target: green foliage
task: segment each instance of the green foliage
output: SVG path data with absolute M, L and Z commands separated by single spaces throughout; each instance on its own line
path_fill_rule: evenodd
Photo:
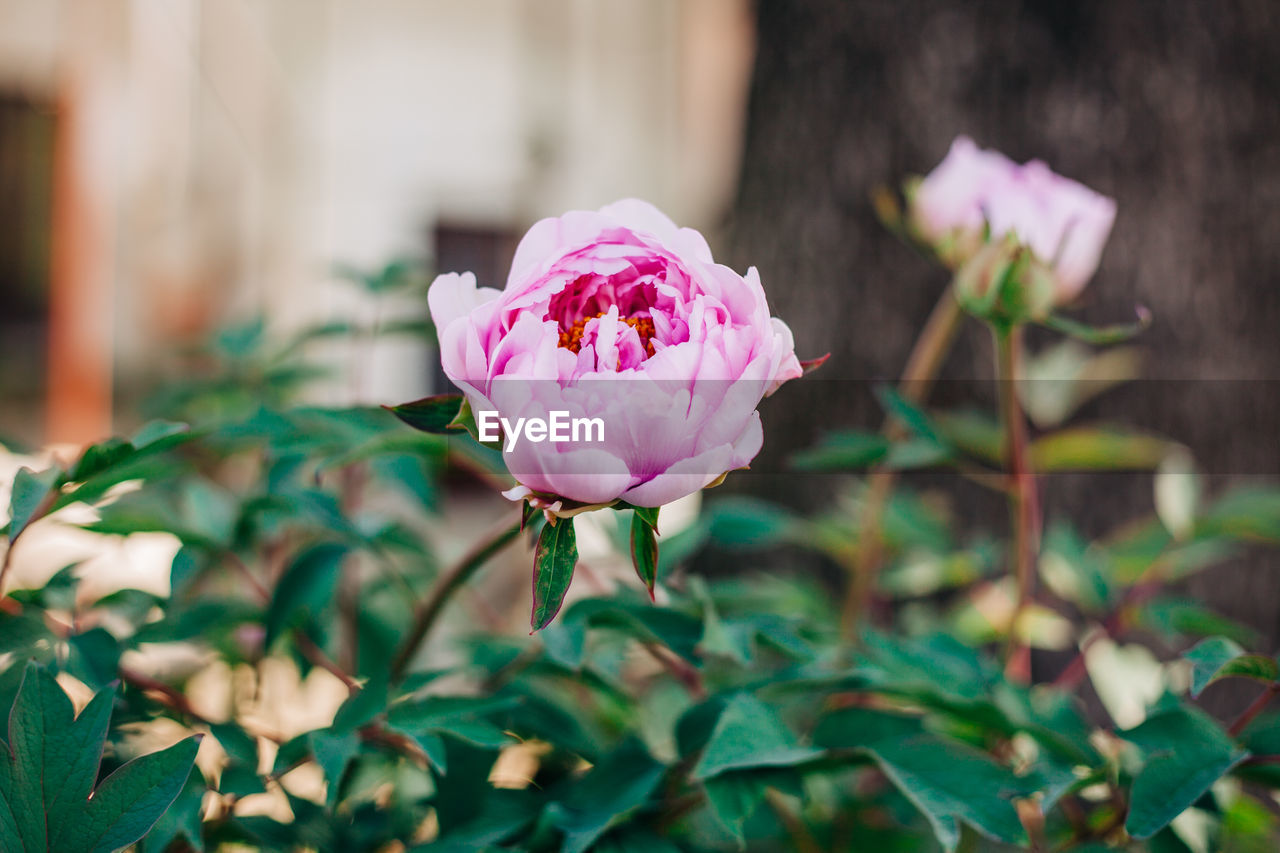
M 586 525 L 531 505 L 489 542 L 464 542 L 440 515 L 509 480 L 499 453 L 477 443 L 466 405 L 455 394 L 394 408 L 299 403 L 317 369 L 310 344 L 367 341 L 374 333 L 431 334 L 414 318 L 373 329 L 346 322 L 323 324 L 281 342 L 258 320 L 226 330 L 194 360 L 211 368 L 165 389 L 146 407 L 156 419 L 135 434 L 90 446 L 69 467 L 19 471 L 12 492 L 8 540 L 36 539 L 49 514 L 76 503 L 88 508 L 79 527 L 105 537 L 160 531 L 175 537 L 168 596 L 128 589 L 102 593 L 70 565 L 33 589 L 8 589 L 0 615 L 0 712 L 11 707 L 10 760 L 0 754 L 1 831 L 0 847 L 53 849 L 42 814 L 66 850 L 113 849 L 140 841 L 142 852 L 232 849 L 621 851 L 1035 849 L 1072 851 L 1185 849 L 1183 812 L 1204 814 L 1207 849 L 1273 850 L 1278 828 L 1258 797 L 1280 785 L 1280 717 L 1214 721 L 1196 705 L 1201 691 L 1223 677 L 1254 679 L 1262 701 L 1277 691 L 1275 659 L 1248 651 L 1252 633 L 1166 587 L 1253 547 L 1280 543 L 1280 491 L 1265 485 L 1208 495 L 1177 442 L 1112 425 L 1064 423 L 1096 379 L 1083 367 L 1041 408 L 1029 455 L 1036 471 L 1155 471 L 1148 515 L 1091 537 L 1065 517 L 1046 520 L 1028 629 L 1032 644 L 1072 655 L 1104 632 L 1125 647 L 1154 634 L 1190 666 L 1190 691 L 1163 696 L 1136 727 L 1122 729 L 1080 699 L 1084 665 L 1020 677 L 1007 669 L 1009 587 L 1004 528 L 976 529 L 942 490 L 899 483 L 879 493 L 875 478 L 905 470 L 943 469 L 1004 496 L 1004 429 L 972 407 L 940 412 L 890 388 L 881 393 L 890 431 L 836 430 L 794 461 L 802 470 L 858 472 L 823 511 L 807 516 L 760 499 L 715 494 L 687 526 L 657 508 L 615 506 L 613 566 L 634 568 L 639 582 L 606 597 L 565 598 L 577 564 Z M 281 733 L 244 708 L 245 695 L 273 696 L 269 677 L 287 664 L 330 683 L 345 696 L 333 717 Z M 504 602 L 455 602 L 489 559 L 518 540 L 533 547 L 533 571 L 508 598 L 533 609 L 533 634 L 504 631 L 485 621 Z M 120 766 L 137 731 L 155 725 L 212 737 L 220 751 L 216 773 L 191 773 L 195 739 Z M 846 584 L 873 537 L 881 561 L 867 592 L 875 618 L 842 632 Z M 342 273 L 370 294 L 414 295 L 419 279 L 407 265 Z M 200 683 L 218 671 L 235 688 L 229 709 L 200 701 Z M 703 579 L 690 568 L 704 547 L 732 556 L 733 571 Z M 98 693 L 75 720 L 54 675 Z M 20 773 L 59 780 L 60 790 L 20 782 Z M 796 552 L 826 571 L 795 571 Z M 1256 785 L 1234 796 L 1224 778 Z M 436 551 L 465 555 L 444 566 Z
M 534 632 L 546 627 L 560 610 L 571 581 L 578 557 L 573 518 L 564 518 L 555 523 L 548 522 L 543 527 L 539 536 L 534 560 L 533 581 L 533 613 L 531 622 Z
M 1176 706 L 1156 713 L 1139 726 L 1122 734 L 1145 754 L 1145 760 L 1133 783 L 1129 813 L 1124 828 L 1135 838 L 1146 839 L 1158 832 L 1186 809 L 1196 803 L 1209 787 L 1246 756 L 1247 752 L 1223 732 L 1216 722 L 1190 706 Z
M 630 537 L 630 548 L 633 565 L 639 578 L 649 592 L 651 599 L 654 594 L 654 586 L 657 578 L 658 552 L 656 525 L 656 510 L 649 519 L 642 511 L 634 511 L 632 519 Z
M 9 718 L 8 743 L 0 757 L 0 846 L 7 850 L 54 850 L 66 853 L 109 853 L 123 849 L 146 834 L 178 795 L 192 770 L 199 738 L 188 738 L 164 750 L 131 760 L 97 784 L 99 760 L 106 735 L 115 692 L 113 687 L 99 692 L 77 717 L 71 701 L 49 672 L 33 663 L 27 666 Z
M 1235 641 L 1225 637 L 1211 637 L 1202 641 L 1183 655 L 1192 665 L 1191 695 L 1196 697 L 1210 684 L 1220 679 L 1230 677 L 1248 678 L 1273 684 L 1280 675 L 1280 668 L 1274 658 L 1246 653 Z

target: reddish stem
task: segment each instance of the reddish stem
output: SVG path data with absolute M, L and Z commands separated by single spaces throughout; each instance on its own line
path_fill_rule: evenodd
M 1231 725 L 1227 733 L 1234 737 L 1238 736 L 1254 718 L 1260 714 L 1280 691 L 1280 681 L 1269 685 L 1240 715 Z
M 1010 486 L 1009 498 L 1012 532 L 1010 564 L 1016 587 L 1016 602 L 1010 625 L 1006 661 L 1006 675 L 1010 680 L 1023 683 L 1030 682 L 1030 649 L 1021 636 L 1021 620 L 1032 599 L 1035 577 L 1035 562 L 1039 551 L 1040 517 L 1035 478 L 1029 459 L 1027 427 L 1017 396 L 1016 382 L 1021 371 L 1022 329 L 1015 327 L 995 330 L 997 358 L 997 377 L 1002 422 L 1005 434 L 1005 458 L 1009 470 Z
M 857 624 L 873 595 L 875 579 L 883 560 L 883 543 L 879 532 L 884 509 L 896 479 L 896 472 L 879 467 L 870 475 L 858 525 L 859 536 L 850 566 L 850 577 L 842 611 L 842 631 L 847 640 L 856 634 Z M 926 398 L 960 327 L 963 313 L 949 286 L 944 291 L 931 313 L 909 356 L 898 387 L 901 395 L 910 402 L 919 403 Z M 901 438 L 905 432 L 900 422 L 892 418 L 887 418 L 881 432 L 892 441 Z

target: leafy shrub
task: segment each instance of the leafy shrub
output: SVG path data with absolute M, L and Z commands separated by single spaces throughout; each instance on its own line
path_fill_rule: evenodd
M 1115 428 L 1059 426 L 1089 387 L 1063 380 L 1029 452 L 1035 471 L 1154 468 L 1157 513 L 1090 542 L 1067 522 L 1054 520 L 1035 555 L 1040 584 L 1022 599 L 1003 570 L 1000 532 L 959 530 L 934 497 L 894 486 L 896 470 L 940 467 L 1004 491 L 1004 427 L 981 414 L 930 411 L 905 391 L 883 391 L 890 426 L 884 433 L 835 432 L 796 460 L 797 469 L 869 470 L 827 514 L 808 518 L 745 497 L 716 501 L 689 527 L 663 534 L 655 568 L 660 604 L 640 587 L 574 602 L 546 629 L 529 637 L 471 629 L 450 636 L 457 663 L 423 652 L 455 593 L 501 549 L 538 533 L 538 516 L 512 519 L 452 565 L 440 567 L 430 525 L 459 477 L 502 482 L 501 456 L 464 435 L 418 434 L 378 407 L 325 407 L 297 402 L 317 370 L 306 356 L 312 342 L 371 333 L 342 323 L 316 329 L 280 347 L 260 322 L 222 333 L 201 357 L 209 372 L 162 392 L 150 406 L 160 417 L 133 435 L 89 447 L 69 465 L 20 470 L 12 485 L 5 572 L 56 525 L 109 537 L 159 531 L 177 539 L 166 595 L 126 588 L 99 595 L 75 565 L 3 598 L 0 704 L 15 707 L 0 768 L 0 836 L 4 849 L 32 849 L 31 821 L 86 832 L 49 849 L 114 850 L 144 834 L 144 850 L 869 850 L 981 849 L 1098 850 L 1267 849 L 1276 831 L 1265 793 L 1280 784 L 1280 718 L 1260 713 L 1280 688 L 1275 659 L 1244 651 L 1249 632 L 1168 591 L 1168 585 L 1254 545 L 1280 541 L 1280 491 L 1265 487 L 1204 496 L 1176 443 Z M 1118 643 L 1152 635 L 1187 649 L 1135 720 L 1113 721 L 1078 698 L 1089 677 L 1106 678 Z M 286 737 L 254 711 L 284 662 L 326 675 L 346 696 L 330 720 Z M 847 590 L 758 564 L 751 555 L 777 543 L 816 551 L 850 570 Z M 1259 701 L 1225 726 L 1196 706 L 1200 691 L 1224 677 L 1259 681 Z M 1067 643 L 1081 653 L 1053 683 L 1036 683 L 1018 660 L 1027 647 Z M 688 572 L 689 558 L 708 542 L 743 551 L 744 572 L 712 581 Z M 397 267 L 365 278 L 372 292 L 404 295 L 416 281 Z M 222 706 L 197 697 L 213 674 L 232 687 Z M 23 781 L 36 773 L 67 783 L 38 797 Z M 430 328 L 394 323 L 381 333 L 430 335 Z M 622 511 L 615 546 L 625 555 L 630 510 Z M 88 703 L 73 725 L 64 688 Z M 205 737 L 191 776 L 193 734 Z M 124 763 L 159 743 L 179 745 Z M 66 514 L 75 504 L 94 508 L 90 517 Z

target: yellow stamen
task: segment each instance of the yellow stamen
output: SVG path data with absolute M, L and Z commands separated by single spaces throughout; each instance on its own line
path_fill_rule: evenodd
M 585 325 L 589 320 L 604 316 L 602 312 L 591 317 L 586 317 L 578 320 L 567 330 L 562 329 L 559 336 L 559 346 L 567 349 L 576 354 L 580 352 Z M 652 339 L 656 333 L 653 321 L 647 317 L 628 317 L 621 318 L 623 322 L 635 329 L 648 356 L 653 356 L 655 351 L 652 343 Z

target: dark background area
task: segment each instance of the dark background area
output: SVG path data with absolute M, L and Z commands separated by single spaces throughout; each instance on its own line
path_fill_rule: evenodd
M 1102 324 L 1132 318 L 1135 303 L 1149 306 L 1156 322 L 1141 339 L 1148 352 L 1147 374 L 1152 380 L 1104 398 L 1092 412 L 1149 426 L 1193 446 L 1212 491 L 1253 474 L 1275 474 L 1279 398 L 1280 360 L 1280 6 L 1272 2 L 1013 2 L 926 3 L 871 0 L 758 0 L 758 42 L 740 187 L 729 226 L 727 264 L 759 267 L 775 313 L 792 325 L 802 359 L 831 351 L 825 379 L 886 379 L 896 376 L 927 313 L 946 283 L 946 275 L 890 236 L 877 222 L 868 199 L 872 189 L 933 168 L 958 133 L 1020 161 L 1033 158 L 1118 200 L 1118 218 L 1100 269 L 1080 301 L 1077 317 Z M 780 448 L 805 441 L 827 426 L 875 427 L 881 416 L 870 394 L 833 395 L 834 382 L 796 383 L 764 406 L 767 432 L 788 440 L 768 443 L 759 470 L 778 470 Z M 1253 556 L 1189 584 L 1189 593 L 1260 630 L 1269 649 L 1280 632 L 1280 563 L 1273 556 Z M 1152 510 L 1149 475 L 1052 476 L 1044 484 L 1048 514 L 1074 512 L 1091 534 Z M 809 507 L 830 497 L 835 480 L 762 473 L 733 480 L 733 487 Z M 977 379 L 990 375 L 990 348 L 982 330 L 970 322 L 944 376 Z M 965 501 L 976 520 L 1001 521 L 1003 508 Z M 1217 701 L 1236 701 L 1225 689 Z

